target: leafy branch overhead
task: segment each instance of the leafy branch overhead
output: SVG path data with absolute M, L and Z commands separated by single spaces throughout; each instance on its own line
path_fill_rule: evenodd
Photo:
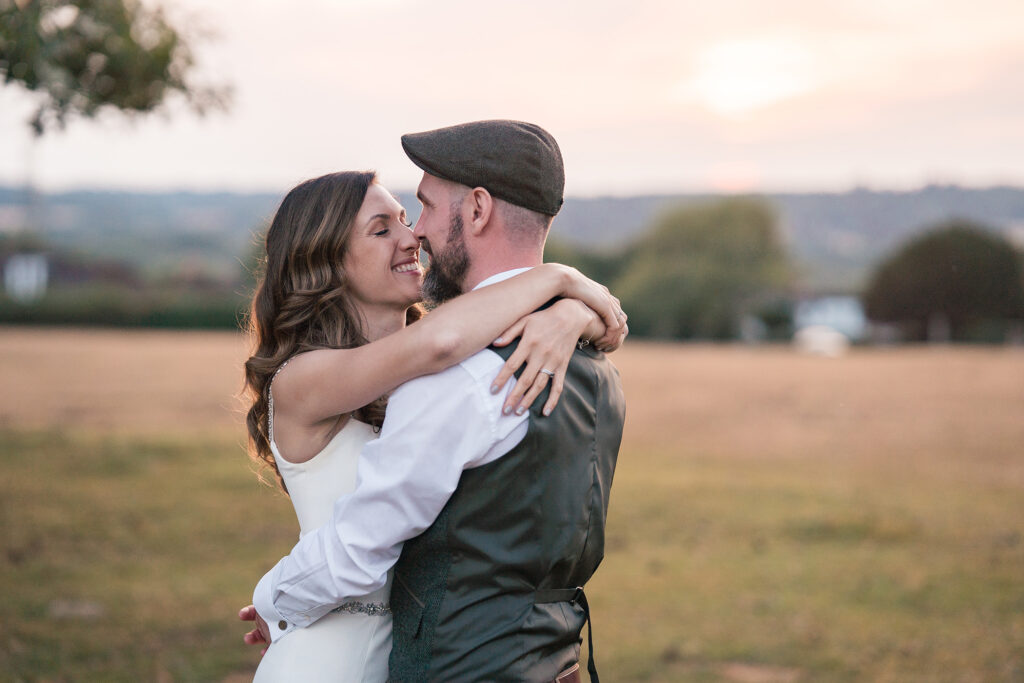
M 201 85 L 194 82 L 194 57 L 186 36 L 167 21 L 161 8 L 150 8 L 135 0 L 0 0 L 0 73 L 5 84 L 17 83 L 39 96 L 39 104 L 29 123 L 37 137 L 53 127 L 62 128 L 71 115 L 91 118 L 106 107 L 132 114 L 151 112 L 165 103 L 170 95 L 180 96 L 200 115 L 210 110 L 227 108 L 231 90 L 223 85 Z

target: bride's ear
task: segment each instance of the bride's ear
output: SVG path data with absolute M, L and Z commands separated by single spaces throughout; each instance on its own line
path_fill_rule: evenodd
M 491 218 L 494 207 L 494 202 L 492 197 L 486 189 L 481 187 L 477 187 L 472 189 L 467 198 L 469 213 L 469 223 L 468 227 L 471 233 L 477 236 L 481 234 L 489 222 Z

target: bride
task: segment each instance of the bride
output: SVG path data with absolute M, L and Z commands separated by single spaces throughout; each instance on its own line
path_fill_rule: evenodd
M 505 411 L 530 405 L 551 379 L 552 385 L 545 412 L 557 403 L 565 370 L 579 339 L 593 339 L 598 348 L 616 348 L 626 333 L 618 302 L 605 288 L 564 265 L 545 264 L 504 281 L 458 297 L 425 315 L 419 305 L 422 276 L 418 244 L 399 202 L 378 183 L 372 172 L 334 173 L 302 183 L 285 196 L 266 235 L 266 267 L 252 304 L 249 326 L 255 349 L 245 365 L 246 387 L 252 403 L 247 416 L 251 455 L 264 471 L 269 469 L 292 499 L 302 535 L 330 521 L 334 500 L 355 489 L 359 451 L 374 437 L 383 420 L 387 392 L 407 381 L 454 365 L 500 339 L 504 344 L 521 335 L 520 346 L 494 384 L 506 387 L 516 369 L 524 368 L 504 404 Z M 256 673 L 255 681 L 387 681 L 391 634 L 389 584 L 372 594 L 342 605 L 312 625 L 289 634 L 267 649 Z M 249 644 L 264 642 L 256 629 L 245 635 Z M 251 606 L 242 610 L 239 618 L 251 621 L 256 616 Z M 565 297 L 542 311 L 534 312 L 555 297 Z

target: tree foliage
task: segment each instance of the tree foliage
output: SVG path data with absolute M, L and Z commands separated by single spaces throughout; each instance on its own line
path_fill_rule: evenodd
M 71 114 L 90 118 L 106 107 L 130 113 L 152 112 L 171 95 L 180 95 L 199 113 L 226 105 L 229 93 L 225 87 L 202 87 L 192 81 L 194 58 L 188 42 L 181 32 L 169 23 L 160 8 L 150 9 L 135 0 L 0 0 L 0 72 L 5 84 L 18 83 L 38 96 L 39 104 L 30 121 L 31 128 L 37 136 L 54 126 L 63 127 Z
M 954 221 L 940 226 L 907 244 L 883 263 L 874 274 L 863 297 L 867 316 L 874 321 L 904 324 L 913 337 L 922 338 L 930 320 L 940 315 L 948 323 L 953 339 L 963 338 L 969 327 L 985 321 L 1024 319 L 1024 289 L 1020 256 L 1009 243 L 983 226 L 964 221 Z
M 788 284 L 790 275 L 789 265 L 777 232 L 775 214 L 766 202 L 750 198 L 731 198 L 699 205 L 679 207 L 664 214 L 629 251 L 621 274 L 612 285 L 630 316 L 630 329 L 640 335 L 670 338 L 701 338 L 722 339 L 735 337 L 742 315 L 756 313 L 759 307 L 774 302 L 780 290 Z
M 622 255 L 620 251 L 589 251 L 581 248 L 577 248 L 564 241 L 549 237 L 545 246 L 545 261 L 565 264 L 576 268 L 589 277 L 599 282 L 608 284 L 615 281 L 623 267 Z

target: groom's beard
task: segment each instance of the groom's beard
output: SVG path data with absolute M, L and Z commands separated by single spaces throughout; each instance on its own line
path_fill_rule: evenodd
M 462 284 L 470 266 L 470 262 L 463 233 L 463 222 L 460 214 L 454 213 L 451 218 L 447 244 L 443 251 L 434 252 L 429 249 L 430 265 L 424 277 L 422 288 L 423 295 L 428 302 L 437 305 L 454 298 L 462 293 Z

